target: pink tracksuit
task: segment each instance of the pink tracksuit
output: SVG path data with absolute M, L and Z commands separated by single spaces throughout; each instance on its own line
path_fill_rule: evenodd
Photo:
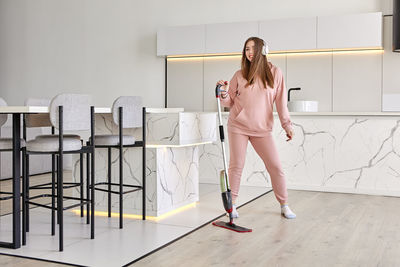
M 230 82 L 228 92 L 228 96 L 224 99 L 221 98 L 221 105 L 230 107 L 230 112 L 228 122 L 228 132 L 230 152 L 230 158 L 228 174 L 231 188 L 233 201 L 237 198 L 243 169 L 248 141 L 250 141 L 255 150 L 263 161 L 270 175 L 273 189 L 277 200 L 282 204 L 287 202 L 287 191 L 285 178 L 274 141 L 272 136 L 273 120 L 273 103 L 276 102 L 276 107 L 282 127 L 287 131 L 291 129 L 291 122 L 287 106 L 287 95 L 284 80 L 281 70 L 277 67 L 269 63 L 274 79 L 274 88 L 264 86 L 259 78 L 253 85 L 246 87 L 247 82 L 240 70 L 235 73 Z

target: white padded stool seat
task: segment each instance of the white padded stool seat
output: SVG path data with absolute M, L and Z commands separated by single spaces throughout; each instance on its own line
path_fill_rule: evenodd
M 11 138 L 0 138 L 0 150 L 8 150 L 12 149 L 13 139 Z M 26 144 L 24 139 L 21 139 L 20 141 L 21 147 L 25 147 Z
M 26 145 L 27 151 L 38 152 L 57 152 L 59 149 L 59 139 L 58 135 L 42 135 L 38 136 L 33 140 L 28 141 Z M 64 135 L 63 142 L 63 151 L 74 151 L 79 150 L 83 147 L 79 136 L 75 135 Z
M 112 146 L 119 145 L 119 135 L 95 135 L 95 145 L 97 146 L 101 145 L 108 146 Z M 135 144 L 135 140 L 136 141 L 134 137 L 130 135 L 123 135 L 123 145 L 131 145 Z

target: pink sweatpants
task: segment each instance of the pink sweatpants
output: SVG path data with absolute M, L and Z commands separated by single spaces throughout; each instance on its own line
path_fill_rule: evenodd
M 239 192 L 240 182 L 244 165 L 248 141 L 250 141 L 257 154 L 261 157 L 269 174 L 270 174 L 272 186 L 276 198 L 280 204 L 286 203 L 288 197 L 285 178 L 274 141 L 272 134 L 270 134 L 264 137 L 255 137 L 228 131 L 230 153 L 230 157 L 228 173 L 233 202 L 235 202 Z

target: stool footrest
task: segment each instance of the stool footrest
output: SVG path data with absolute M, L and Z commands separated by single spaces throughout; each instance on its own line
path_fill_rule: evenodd
M 53 188 L 49 185 L 52 185 L 51 181 L 50 183 L 41 184 L 29 187 L 29 189 L 51 189 Z M 82 184 L 78 183 L 70 182 L 67 182 L 63 183 L 63 189 L 67 189 L 80 186 Z M 57 182 L 55 185 L 55 189 L 57 189 Z
M 109 193 L 107 192 L 109 192 L 113 194 L 120 194 L 120 192 L 119 191 L 115 191 L 102 188 L 100 188 L 96 187 L 97 186 L 102 186 L 109 185 L 109 183 L 105 182 L 98 182 L 100 183 L 96 183 L 95 186 L 95 188 L 93 189 L 100 191 Z M 135 189 L 124 191 L 121 193 L 124 194 L 130 193 L 141 190 L 144 188 L 141 186 L 137 185 L 123 184 L 122 186 L 124 187 L 135 188 Z M 111 186 L 120 186 L 120 184 L 116 183 L 110 183 Z
M 63 197 L 63 200 L 72 200 L 81 201 L 80 203 L 74 204 L 64 207 L 63 206 L 63 210 L 66 210 L 80 206 L 83 206 L 91 203 L 92 202 L 88 199 L 82 199 L 74 197 Z M 47 205 L 31 201 L 27 201 L 27 203 L 37 206 L 49 209 L 53 209 L 53 207 Z M 30 200 L 35 199 L 39 197 L 56 197 L 56 196 L 46 194 L 42 195 L 36 196 L 29 198 Z M 57 210 L 57 207 L 54 207 L 54 210 Z M 56 202 L 55 204 L 57 204 Z

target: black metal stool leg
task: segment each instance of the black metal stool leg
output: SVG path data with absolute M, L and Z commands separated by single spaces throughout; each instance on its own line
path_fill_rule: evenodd
M 86 186 L 86 197 L 89 201 L 90 199 L 90 153 L 86 153 L 86 179 L 87 177 Z M 91 223 L 90 222 L 90 203 L 88 202 L 86 206 L 87 208 L 87 224 Z
M 55 186 L 56 184 L 56 192 L 57 198 L 56 196 L 57 204 L 57 224 L 59 224 L 60 218 L 59 219 L 60 213 L 58 211 L 58 199 L 59 193 L 58 189 L 59 183 L 59 177 L 58 179 L 59 173 L 59 155 L 56 155 L 56 170 L 57 176 Z
M 145 220 L 146 218 L 146 149 L 144 145 L 142 152 L 142 220 Z
M 26 204 L 25 208 L 26 224 L 26 232 L 29 232 L 30 228 L 30 224 L 29 207 L 29 202 L 28 204 L 29 198 L 29 188 L 30 184 L 29 173 L 29 155 L 26 155 L 26 160 L 25 164 L 26 172 L 26 183 L 25 181 L 26 189 L 26 195 L 25 197 L 27 201 Z
M 62 251 L 63 251 L 63 236 L 64 238 L 63 231 L 63 156 L 61 153 L 60 158 L 60 166 L 59 164 L 60 170 L 60 182 L 59 186 L 60 194 L 59 201 L 60 199 L 60 225 L 59 223 L 60 229 L 59 233 L 60 235 L 60 239 L 59 250 Z
M 52 185 L 51 192 L 51 203 L 52 207 L 51 216 L 51 235 L 54 236 L 55 234 L 55 194 L 56 196 L 55 187 L 56 179 L 55 181 L 56 171 L 56 158 L 54 154 L 52 154 L 52 179 L 51 181 Z
M 83 198 L 84 198 L 83 185 L 83 153 L 80 153 L 80 200 L 81 204 L 80 209 L 81 217 L 85 216 L 84 215 Z
M 142 220 L 146 220 L 146 107 L 142 107 L 142 140 L 143 144 L 142 149 Z
M 59 192 L 58 196 L 59 204 L 59 208 L 58 210 L 60 214 L 59 217 L 59 251 L 63 251 L 63 236 L 64 238 L 63 229 L 63 176 L 63 106 L 59 106 L 59 182 L 57 187 Z
M 95 217 L 95 185 L 95 181 L 94 177 L 95 171 L 95 157 L 94 152 L 91 156 L 91 189 L 90 187 L 91 193 L 91 234 L 91 239 L 94 239 L 94 235 Z
M 108 151 L 108 217 L 111 217 L 111 156 L 112 156 L 111 152 L 111 148 L 109 146 Z
M 123 152 L 122 147 L 120 147 L 119 152 L 119 179 L 120 177 L 119 186 L 119 208 L 120 208 L 119 212 L 120 216 L 119 221 L 119 228 L 122 229 L 123 227 Z
M 119 107 L 119 218 L 119 228 L 122 229 L 123 227 L 123 107 Z
M 54 154 L 51 155 L 52 163 L 52 171 L 51 186 L 52 184 L 51 193 L 51 235 L 54 236 L 55 234 L 55 219 L 56 207 L 55 203 L 56 199 L 56 172 L 58 170 L 58 158 L 56 163 L 56 155 Z M 51 127 L 51 134 L 54 135 L 55 133 L 55 128 L 53 127 Z M 57 170 L 56 169 L 56 165 L 57 163 Z M 57 219 L 57 224 L 58 222 L 58 217 Z
M 62 157 L 61 155 L 57 157 L 59 162 L 58 167 L 57 188 L 57 209 L 59 228 L 59 251 L 63 251 L 63 191 L 63 173 L 62 166 L 63 168 Z

